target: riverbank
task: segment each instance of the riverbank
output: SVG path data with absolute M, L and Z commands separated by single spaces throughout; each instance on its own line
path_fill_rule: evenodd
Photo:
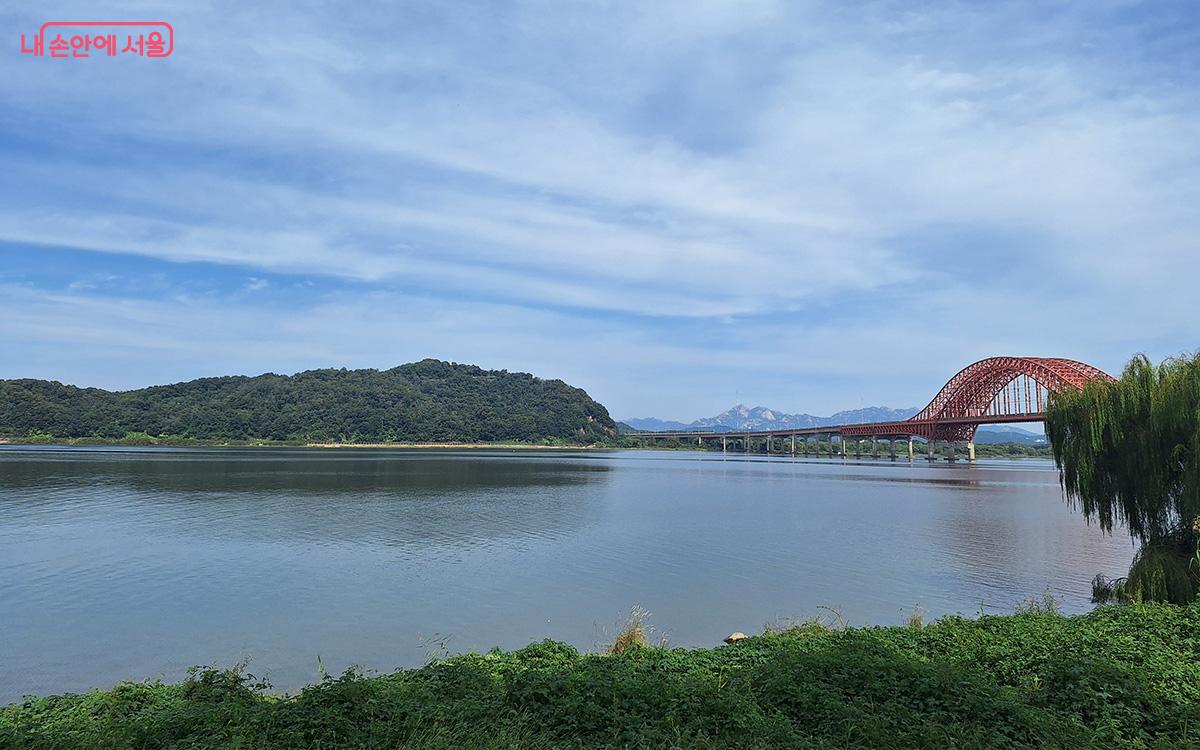
M 585 450 L 651 450 L 656 451 L 719 452 L 708 446 L 701 447 L 690 443 L 668 444 L 649 442 L 642 444 L 627 440 L 605 443 L 577 444 L 559 440 L 542 442 L 377 442 L 365 443 L 343 442 L 315 442 L 299 440 L 206 440 L 174 436 L 161 436 L 135 435 L 123 438 L 61 438 L 37 435 L 22 437 L 0 437 L 0 445 L 120 447 L 277 448 L 374 449 L 544 450 L 580 451 Z M 1033 447 L 1016 444 L 990 444 L 977 446 L 977 456 L 981 458 L 1051 458 L 1049 447 Z M 794 457 L 826 457 L 827 453 L 814 453 L 810 454 L 798 453 Z M 848 456 L 854 458 L 872 458 L 869 453 Z M 874 458 L 888 458 L 882 452 Z M 746 455 L 766 455 L 763 451 Z M 729 451 L 740 456 L 742 451 Z M 790 454 L 774 453 L 778 456 Z
M 302 447 L 313 448 L 342 449 L 377 449 L 381 448 L 398 449 L 494 449 L 517 450 L 596 450 L 612 446 L 590 445 L 511 443 L 305 443 Z
M 564 644 L 545 642 L 514 651 L 459 656 L 381 677 L 352 672 L 314 685 L 293 696 L 277 696 L 242 671 L 200 671 L 182 684 L 126 683 L 108 691 L 36 699 L 0 709 L 0 746 L 28 748 L 90 747 L 221 748 L 555 748 L 560 747 L 1051 748 L 1200 747 L 1200 606 L 1105 606 L 1085 615 L 1066 617 L 1033 608 L 1020 614 L 976 619 L 948 618 L 926 626 L 850 629 L 804 625 L 711 649 L 631 648 L 617 655 L 583 654 Z
M 574 444 L 563 441 L 553 442 L 469 442 L 405 442 L 383 443 L 319 442 L 299 440 L 208 440 L 168 436 L 164 437 L 136 436 L 127 438 L 19 438 L 0 438 L 0 444 L 18 446 L 113 447 L 140 447 L 259 448 L 398 449 L 482 449 L 505 450 L 593 450 L 615 447 L 601 444 Z

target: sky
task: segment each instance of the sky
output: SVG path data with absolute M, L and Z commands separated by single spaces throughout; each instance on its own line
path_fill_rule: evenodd
M 291 373 L 319 367 L 382 368 L 430 357 L 559 378 L 585 389 L 616 416 L 693 420 L 741 403 L 818 414 L 873 405 L 923 406 L 955 371 L 987 355 L 1022 355 L 1078 358 L 1116 374 L 1135 351 L 1156 359 L 1197 349 L 1200 207 L 1200 6 L 1192 2 L 804 2 L 668 0 L 649 2 L 8 2 L 0 13 L 0 378 L 33 377 L 118 390 L 221 374 Z M 48 59 L 20 53 L 20 36 L 51 20 L 164 20 L 176 29 L 170 58 Z

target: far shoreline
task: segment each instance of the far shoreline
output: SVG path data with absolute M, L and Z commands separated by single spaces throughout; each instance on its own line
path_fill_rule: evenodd
M 528 450 L 606 450 L 617 449 L 611 446 L 591 445 L 545 445 L 510 443 L 431 443 L 306 443 L 296 447 L 330 449 L 495 449 Z
M 577 445 L 514 443 L 487 443 L 481 442 L 463 443 L 417 442 L 393 443 L 297 442 L 281 441 L 255 441 L 169 440 L 145 441 L 103 440 L 91 438 L 40 440 L 29 440 L 18 438 L 0 437 L 0 444 L 16 447 L 150 447 L 173 448 L 300 448 L 333 449 L 461 449 L 546 450 L 612 450 L 620 447 L 595 444 Z
M 723 453 L 689 444 L 669 445 L 546 444 L 501 442 L 492 443 L 480 442 L 446 443 L 434 442 L 370 443 L 277 441 L 261 440 L 228 441 L 175 439 L 165 438 L 152 441 L 90 438 L 30 439 L 11 437 L 0 437 L 0 446 L 14 447 L 108 448 L 129 447 L 137 448 L 254 449 L 400 450 L 479 450 L 582 452 L 587 451 L 650 451 L 670 453 Z M 993 460 L 1052 459 L 1051 453 L 987 452 L 979 454 L 979 460 Z M 785 453 L 768 454 L 796 458 L 829 458 L 821 454 Z M 841 458 L 868 459 L 888 459 L 886 455 L 863 454 L 858 456 L 840 456 Z M 757 452 L 729 451 L 726 455 L 769 455 Z M 967 463 L 965 457 L 959 462 Z

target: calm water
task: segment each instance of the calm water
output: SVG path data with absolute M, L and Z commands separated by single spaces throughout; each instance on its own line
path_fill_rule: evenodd
M 606 640 L 632 606 L 641 604 L 676 645 L 715 645 L 732 630 L 758 632 L 766 622 L 838 608 L 851 624 L 897 624 L 918 605 L 929 617 L 951 612 L 1006 611 L 1050 585 L 1066 611 L 1086 611 L 1092 575 L 1124 571 L 1133 553 L 1127 536 L 1105 537 L 1064 504 L 1049 462 L 999 462 L 955 465 L 635 452 L 570 453 L 413 451 L 42 449 L 0 447 L 0 705 L 22 696 L 105 687 L 122 678 L 180 678 L 191 664 L 228 665 L 249 655 L 253 672 L 288 690 L 318 679 L 317 657 L 335 674 L 353 663 L 379 670 L 415 665 L 443 652 L 516 647 L 547 636 L 593 650 Z

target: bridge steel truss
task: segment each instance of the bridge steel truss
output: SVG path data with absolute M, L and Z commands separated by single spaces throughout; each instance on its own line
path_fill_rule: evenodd
M 839 436 L 844 456 L 847 439 L 866 438 L 909 439 L 911 456 L 911 437 L 922 437 L 932 444 L 936 441 L 971 442 L 979 425 L 986 424 L 1044 421 L 1046 407 L 1055 394 L 1068 389 L 1078 390 L 1091 380 L 1114 380 L 1109 374 L 1088 364 L 1063 358 L 1023 357 L 991 357 L 971 364 L 952 377 L 925 408 L 912 417 L 901 421 L 839 425 L 787 430 L 708 432 L 698 431 L 644 432 L 633 435 L 654 438 L 694 439 L 702 444 L 705 439 L 721 439 L 724 446 L 728 440 L 740 440 L 747 448 L 752 440 L 766 440 L 769 453 L 771 442 L 778 438 L 818 436 Z

